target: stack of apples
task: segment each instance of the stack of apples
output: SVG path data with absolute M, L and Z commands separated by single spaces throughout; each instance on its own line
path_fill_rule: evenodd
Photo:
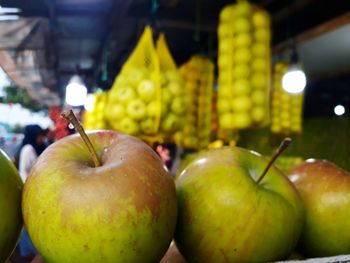
M 206 148 L 210 142 L 212 107 L 213 84 L 214 76 L 214 66 L 211 60 L 200 56 L 193 56 L 190 60 L 180 67 L 180 72 L 185 81 L 185 85 L 188 95 L 188 111 L 185 117 L 185 124 L 182 130 L 175 135 L 176 143 L 186 148 L 199 149 Z
M 83 116 L 83 122 L 84 126 L 87 130 L 98 129 L 104 129 L 106 128 L 105 115 L 105 109 L 107 102 L 107 94 L 106 92 L 102 92 L 100 93 L 96 93 L 91 95 L 91 109 L 86 109 Z
M 270 75 L 270 19 L 268 14 L 263 10 L 254 6 L 243 0 L 236 4 L 227 6 L 221 11 L 218 31 L 219 47 L 218 59 L 219 75 L 219 91 L 218 102 L 219 124 L 224 129 L 243 129 L 265 125 L 268 121 L 269 117 L 269 97 Z
M 162 70 L 161 68 L 161 112 L 160 133 L 164 135 L 165 137 L 169 137 L 184 126 L 184 117 L 187 113 L 188 98 L 185 91 L 183 84 L 183 80 L 178 70 L 175 67 L 174 69 Z
M 105 113 L 109 125 L 114 129 L 121 132 L 132 135 L 141 135 L 139 134 L 150 135 L 157 132 L 157 118 L 159 120 L 161 113 L 161 107 L 159 89 L 159 85 L 154 76 L 151 71 L 145 68 L 134 68 L 124 71 L 117 77 L 113 86 L 108 95 L 108 106 Z
M 273 133 L 287 135 L 294 133 L 301 133 L 302 129 L 302 117 L 303 101 L 304 93 L 302 92 L 294 94 L 289 93 L 282 88 L 282 78 L 289 66 L 289 63 L 285 62 L 277 62 L 274 68 L 273 87 L 272 93 L 271 112 L 271 130 Z

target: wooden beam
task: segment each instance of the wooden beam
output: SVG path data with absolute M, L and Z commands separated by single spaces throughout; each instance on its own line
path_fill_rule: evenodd
M 293 39 L 296 45 L 299 45 L 303 43 L 318 37 L 324 34 L 337 29 L 348 24 L 350 24 L 350 12 L 348 12 L 336 18 L 326 22 L 310 30 L 304 32 L 294 37 Z M 273 47 L 273 53 L 276 54 L 281 52 L 285 49 L 286 45 L 286 41 L 279 43 Z M 290 42 L 290 39 L 286 40 Z

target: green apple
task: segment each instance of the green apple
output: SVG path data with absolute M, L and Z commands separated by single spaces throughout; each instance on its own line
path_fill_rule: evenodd
M 157 95 L 157 90 L 156 86 L 153 81 L 149 80 L 144 80 L 138 85 L 137 89 L 139 96 L 143 101 L 148 102 L 155 99 Z
M 253 13 L 252 18 L 253 25 L 258 28 L 268 28 L 269 26 L 269 18 L 264 12 L 260 11 L 257 11 Z
M 235 96 L 249 95 L 247 94 L 249 94 L 251 90 L 251 86 L 248 80 L 244 78 L 240 78 L 235 81 L 233 85 L 233 92 Z
M 124 106 L 120 104 L 115 104 L 111 106 L 109 111 L 108 112 L 109 117 L 110 115 L 110 119 L 115 120 L 119 120 L 125 117 L 126 111 L 125 106 Z
M 226 112 L 228 113 L 219 114 L 219 124 L 221 128 L 226 129 L 232 129 L 233 127 L 234 115 L 232 113 Z
M 0 222 L 0 262 L 5 262 L 12 252 L 15 247 L 21 231 L 22 227 L 21 198 L 23 184 L 17 170 L 8 156 L 0 148 L 0 209 L 1 213 Z
M 234 24 L 234 28 L 237 33 L 246 33 L 250 31 L 251 27 L 251 26 L 250 22 L 248 18 L 241 17 L 236 19 Z
M 250 74 L 250 66 L 249 68 L 248 64 L 238 64 L 233 67 L 233 73 L 236 79 L 247 79 Z
M 186 167 L 176 180 L 176 185 L 178 200 L 178 220 L 175 235 L 176 244 L 183 256 L 190 262 L 204 262 L 208 263 L 227 262 L 268 262 L 285 259 L 290 255 L 298 240 L 304 217 L 302 204 L 299 196 L 292 183 L 278 170 L 273 165 L 261 182 L 261 175 L 267 165 L 267 161 L 257 153 L 237 147 L 224 147 L 202 153 Z
M 234 111 L 235 112 L 241 112 L 241 111 L 245 112 L 250 110 L 252 106 L 252 102 L 249 96 L 241 96 L 239 97 L 235 97 L 232 101 L 232 108 Z
M 269 43 L 270 39 L 270 33 L 269 29 L 268 29 L 263 28 L 255 30 L 254 35 L 255 40 L 262 43 Z
M 165 75 L 168 81 L 171 82 L 181 82 L 182 80 L 181 76 L 177 70 L 167 70 L 165 73 Z
M 167 87 L 167 86 L 163 88 L 162 89 L 162 106 L 165 106 L 170 105 L 171 102 L 173 98 L 173 96 L 171 92 Z
M 238 47 L 246 47 L 250 45 L 252 41 L 251 36 L 249 33 L 241 33 L 243 34 L 238 34 L 235 39 L 235 46 Z
M 237 49 L 234 55 L 235 61 L 238 64 L 243 64 L 248 63 L 251 57 L 251 51 L 247 48 L 241 48 Z
M 175 189 L 173 180 L 156 153 L 142 141 L 134 137 L 111 131 L 104 130 L 87 133 L 95 152 L 95 158 L 91 158 L 91 154 L 81 138 L 75 134 L 64 138 L 49 146 L 41 155 L 34 166 L 27 180 L 23 193 L 23 210 L 24 220 L 30 236 L 35 246 L 47 263 L 75 263 L 79 262 L 94 263 L 159 262 L 171 242 L 176 222 L 177 206 Z
M 155 100 L 151 102 L 147 105 L 147 116 L 149 117 L 153 117 L 160 116 L 161 114 L 161 103 L 159 101 Z
M 350 223 L 349 219 L 350 207 L 350 173 L 325 160 L 319 160 L 309 159 L 298 166 L 288 173 L 288 177 L 294 183 L 300 194 L 306 211 L 305 222 L 299 242 L 298 248 L 305 256 L 314 257 L 320 257 L 347 254 L 350 254 Z
M 226 99 L 222 98 L 223 99 L 218 100 L 217 104 L 217 108 L 219 113 L 223 113 L 230 112 L 231 110 L 231 101 L 230 99 Z
M 135 86 L 135 87 L 139 85 L 140 82 L 144 79 L 148 77 L 147 75 L 148 75 L 146 70 L 141 68 L 133 68 L 135 69 L 131 69 L 127 74 L 128 80 L 131 85 Z
M 250 127 L 252 122 L 251 117 L 248 112 L 244 112 L 244 111 L 242 112 L 238 112 L 234 114 L 233 113 L 232 125 L 234 128 L 239 129 L 245 129 Z
M 251 117 L 253 122 L 258 123 L 262 123 L 266 120 L 267 110 L 269 108 L 265 107 L 253 107 L 251 111 Z
M 127 115 L 131 118 L 135 120 L 140 120 L 145 117 L 147 113 L 146 110 L 146 106 L 142 99 L 136 99 L 131 101 L 130 101 L 127 107 Z
M 114 92 L 112 92 L 112 97 L 114 97 L 121 103 L 125 105 L 127 105 L 130 101 L 134 100 L 137 96 L 137 95 L 134 89 L 130 86 L 124 86 L 119 88 Z
M 155 119 L 151 118 L 146 118 L 148 119 L 143 120 L 140 125 L 141 129 L 141 130 L 144 134 L 148 135 L 152 134 L 156 132 L 156 124 Z
M 263 105 L 267 103 L 268 97 L 268 93 L 263 90 L 256 90 L 252 92 L 251 97 L 252 103 L 256 105 Z
M 171 108 L 170 108 L 172 112 L 178 115 L 182 115 L 186 110 L 186 108 L 184 104 L 184 99 L 183 101 L 182 97 L 175 97 L 172 102 L 171 104 Z
M 172 96 L 180 96 L 182 92 L 182 88 L 179 82 L 169 82 L 167 86 L 164 87 L 164 89 L 168 89 L 171 92 Z
M 180 121 L 177 115 L 173 113 L 169 113 L 162 119 L 161 123 L 161 127 L 162 131 L 169 133 L 172 132 L 176 131 L 179 127 Z
M 140 128 L 137 122 L 129 117 L 124 117 L 123 120 L 122 118 L 118 124 L 118 130 L 122 132 L 130 135 L 134 135 L 139 133 Z
M 250 16 L 252 12 L 252 8 L 249 2 L 247 1 L 239 1 L 235 7 L 235 15 L 237 16 L 248 17 Z M 232 17 L 231 18 L 232 20 Z

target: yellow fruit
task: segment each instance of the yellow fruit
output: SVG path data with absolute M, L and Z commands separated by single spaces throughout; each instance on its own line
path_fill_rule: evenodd
M 240 33 L 242 34 L 238 34 L 235 39 L 235 46 L 239 48 L 240 47 L 246 47 L 250 45 L 252 41 L 251 35 L 248 33 Z
M 222 9 L 222 11 L 220 13 L 220 20 L 224 22 L 226 21 L 230 21 L 235 15 L 235 7 L 232 5 L 230 5 Z
M 235 61 L 235 63 L 239 64 L 240 63 L 248 63 L 251 57 L 251 53 L 249 49 L 247 48 L 241 48 L 237 49 L 234 55 Z
M 268 46 L 265 45 L 260 43 L 257 43 L 252 46 L 252 52 L 255 57 L 267 57 L 269 54 L 269 50 Z
M 270 31 L 266 28 L 263 28 L 255 30 L 254 35 L 254 37 L 255 41 L 263 43 L 269 43 L 270 39 Z
M 249 31 L 251 28 L 250 20 L 247 18 L 243 18 L 237 18 L 234 24 L 234 28 L 237 33 L 244 33 L 249 32 Z
M 263 107 L 254 107 L 251 112 L 251 115 L 253 122 L 257 123 L 261 123 L 264 122 L 264 121 L 266 117 L 266 109 Z
M 251 90 L 251 86 L 248 80 L 246 79 L 238 79 L 233 85 L 233 92 L 235 96 L 238 96 L 245 95 L 249 94 Z
M 257 11 L 253 13 L 252 18 L 253 25 L 256 27 L 261 27 L 265 28 L 269 26 L 269 18 L 264 12 L 260 11 Z
M 250 97 L 246 96 L 242 96 L 240 97 L 235 97 L 232 102 L 232 109 L 235 111 L 233 112 L 249 111 L 252 106 L 252 103 Z
M 221 41 L 220 39 L 219 46 L 219 51 L 223 56 L 228 55 L 226 54 L 232 52 L 233 48 L 233 43 L 231 39 L 222 39 Z
M 233 127 L 239 129 L 244 129 L 250 127 L 252 123 L 251 120 L 251 118 L 249 114 L 245 112 L 241 112 L 233 115 Z
M 234 69 L 233 67 L 233 72 L 236 79 L 248 78 L 248 77 L 250 73 L 250 67 L 246 64 L 238 64 L 240 65 L 235 65 Z
M 267 96 L 266 92 L 265 92 L 262 90 L 256 90 L 252 92 L 251 97 L 252 103 L 255 105 L 264 105 L 267 101 Z
M 252 10 L 251 6 L 248 1 L 241 1 L 243 2 L 238 2 L 235 7 L 236 7 L 235 11 L 235 15 L 238 16 L 250 16 L 252 12 Z
M 234 115 L 231 113 L 224 113 L 226 114 L 221 114 L 219 117 L 219 123 L 221 128 L 226 129 L 230 129 L 234 128 Z
M 268 70 L 268 61 L 267 63 L 266 59 L 262 58 L 254 58 L 252 62 L 252 69 L 255 71 L 262 71 L 264 72 Z
M 266 80 L 267 78 L 265 74 L 261 73 L 256 73 L 252 76 L 251 83 L 253 87 L 253 88 L 260 89 L 267 88 L 267 84 Z

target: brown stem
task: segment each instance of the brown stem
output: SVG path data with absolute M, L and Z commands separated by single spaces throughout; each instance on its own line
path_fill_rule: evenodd
M 270 160 L 268 164 L 263 172 L 258 179 L 257 182 L 259 184 L 265 176 L 268 171 L 269 170 L 271 166 L 275 161 L 283 152 L 290 144 L 292 142 L 291 138 L 286 138 L 285 137 L 278 148 Z
M 72 124 L 77 132 L 79 133 L 88 149 L 90 153 L 93 160 L 94 166 L 97 167 L 101 166 L 101 163 L 95 150 L 89 138 L 84 130 L 82 126 L 74 114 L 72 110 L 64 112 L 63 113 L 62 111 L 61 116 Z

